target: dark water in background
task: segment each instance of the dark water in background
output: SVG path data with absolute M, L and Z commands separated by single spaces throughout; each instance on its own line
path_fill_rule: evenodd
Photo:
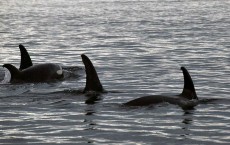
M 55 83 L 13 85 L 7 84 L 0 84 L 0 144 L 78 144 L 171 144 L 228 144 L 230 140 L 230 102 L 229 98 L 230 88 L 229 80 L 230 76 L 230 0 L 154 0 L 150 1 L 96 0 L 83 1 L 79 0 L 33 0 L 29 1 L 23 0 L 0 0 L 0 64 L 11 63 L 19 67 L 20 55 L 18 47 L 20 43 L 25 45 L 29 52 L 34 63 L 54 62 L 61 64 L 64 68 L 72 73 L 63 81 Z M 217 98 L 221 100 L 210 103 L 198 105 L 195 110 L 185 112 L 179 107 L 167 104 L 162 104 L 154 107 L 132 108 L 124 108 L 119 105 L 135 98 L 149 94 L 174 93 L 181 93 L 183 85 L 183 77 L 179 66 L 185 66 L 189 71 L 193 79 L 199 98 Z M 101 99 L 92 104 L 86 104 L 87 97 L 76 93 L 78 89 L 83 88 L 85 84 L 85 76 L 80 54 L 86 53 L 95 65 L 105 89 L 116 92 L 101 95 Z M 4 69 L 0 67 L 0 79 L 3 80 L 5 74 Z

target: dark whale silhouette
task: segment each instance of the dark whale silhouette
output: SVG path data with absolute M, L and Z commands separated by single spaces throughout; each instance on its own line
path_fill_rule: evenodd
M 29 54 L 26 49 L 21 43 L 19 46 L 19 47 L 21 54 L 21 60 L 19 69 L 18 69 L 14 66 L 11 64 L 5 64 L 2 66 L 6 68 L 10 71 L 11 77 L 10 83 L 29 82 L 45 82 L 54 80 L 58 79 L 63 78 L 63 71 L 61 66 L 56 64 L 51 63 L 47 63 L 35 65 L 33 65 L 32 61 Z
M 191 77 L 189 73 L 185 67 L 181 67 L 182 73 L 183 71 L 184 81 L 184 86 L 183 90 L 181 94 L 175 96 L 171 95 L 151 95 L 142 97 L 135 99 L 123 104 L 123 105 L 128 106 L 144 106 L 156 104 L 166 102 L 172 104 L 178 105 L 184 109 L 188 109 L 192 108 L 198 104 L 198 99 L 193 82 Z
M 26 49 L 21 43 L 19 46 L 19 47 L 21 55 L 21 59 L 20 66 L 19 70 L 22 70 L 27 68 L 31 66 L 33 66 L 33 64 L 29 54 Z
M 182 73 L 183 71 L 184 81 L 184 86 L 183 90 L 181 94 L 175 96 L 171 95 L 165 96 L 167 95 L 151 95 L 142 97 L 135 99 L 123 104 L 125 106 L 145 106 L 157 104 L 165 102 L 172 104 L 178 105 L 184 109 L 191 109 L 198 104 L 198 99 L 193 82 L 191 77 L 189 73 L 185 67 L 181 67 Z M 93 65 L 89 58 L 86 55 L 82 54 L 81 56 L 83 62 L 85 66 L 86 76 L 86 84 L 85 88 L 83 92 L 91 91 L 100 92 L 108 92 L 104 90 L 102 85 L 97 74 L 96 70 Z
M 34 65 L 25 69 L 21 70 L 17 69 L 16 67 L 11 64 L 5 64 L 2 66 L 6 68 L 10 71 L 11 77 L 10 83 L 23 83 L 42 82 L 46 82 L 54 80 L 63 78 L 63 73 L 62 69 L 59 65 L 50 63 L 45 63 L 47 64 L 42 64 Z
M 103 87 L 99 79 L 98 75 L 94 66 L 89 58 L 84 54 L 81 55 L 82 59 L 83 64 L 84 63 L 86 75 L 86 84 L 84 89 L 83 92 L 84 93 L 92 91 L 93 92 L 99 92 L 97 93 L 103 92 L 101 93 L 106 92 L 103 88 Z
M 82 57 L 82 61 L 85 67 L 86 77 L 86 84 L 83 90 L 83 92 L 81 89 L 79 93 L 84 94 L 88 97 L 86 101 L 84 102 L 87 104 L 94 104 L 98 101 L 101 100 L 101 97 L 100 97 L 102 93 L 107 93 L 106 89 L 105 91 L 101 83 L 95 68 L 92 63 L 90 59 L 84 54 L 82 54 L 81 57 Z

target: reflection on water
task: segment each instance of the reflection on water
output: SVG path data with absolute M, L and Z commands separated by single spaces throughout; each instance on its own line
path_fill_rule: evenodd
M 52 144 L 56 143 L 65 144 L 84 144 L 88 143 L 99 144 L 217 144 L 230 142 L 230 134 L 229 115 L 230 111 L 229 90 L 230 58 L 229 45 L 229 23 L 230 5 L 229 1 L 205 0 L 193 1 L 153 0 L 147 1 L 91 0 L 85 1 L 41 0 L 37 1 L 9 0 L 0 2 L 0 31 L 1 35 L 0 46 L 0 64 L 11 63 L 19 67 L 20 57 L 19 44 L 23 44 L 28 50 L 34 64 L 50 62 L 61 64 L 64 68 L 65 80 L 54 83 L 28 84 L 5 84 L 4 80 L 0 85 L 0 144 Z M 121 106 L 121 104 L 138 97 L 150 94 L 160 94 L 164 93 L 175 94 L 181 93 L 183 86 L 183 77 L 180 67 L 185 66 L 189 71 L 193 79 L 198 96 L 201 100 L 205 98 L 194 110 L 185 111 L 177 106 L 166 104 L 154 106 L 130 108 Z M 80 92 L 85 84 L 85 74 L 80 56 L 83 52 L 93 61 L 104 88 L 110 93 L 90 96 L 86 96 Z M 0 69 L 0 80 L 4 79 L 5 69 Z

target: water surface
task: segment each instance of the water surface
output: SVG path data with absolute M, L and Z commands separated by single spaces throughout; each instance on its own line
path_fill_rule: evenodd
M 230 75 L 230 2 L 226 0 L 198 0 L 159 0 L 141 1 L 133 0 L 129 1 L 117 0 L 89 0 L 85 1 L 77 0 L 41 0 L 37 1 L 13 0 L 2 0 L 0 4 L 0 64 L 11 63 L 18 67 L 20 62 L 20 53 L 17 45 L 22 44 L 28 49 L 34 64 L 50 62 L 61 64 L 69 73 L 64 81 L 51 83 L 29 84 L 17 84 L 1 83 L 0 88 L 0 144 L 74 144 L 176 144 L 230 144 L 230 103 L 229 96 L 230 85 L 229 81 Z M 123 108 L 121 104 L 138 97 L 146 95 L 168 93 L 177 94 L 181 92 L 183 87 L 183 77 L 180 67 L 185 66 L 189 71 L 193 79 L 199 99 L 214 98 L 220 99 L 207 104 L 200 104 L 193 110 L 185 111 L 177 106 L 166 104 L 148 107 L 134 108 Z M 80 55 L 84 53 L 87 55 L 95 65 L 102 83 L 105 89 L 114 92 L 101 95 L 99 100 L 86 104 L 88 98 L 84 95 L 75 92 L 85 86 L 85 75 Z M 0 68 L 0 79 L 4 80 L 5 70 Z

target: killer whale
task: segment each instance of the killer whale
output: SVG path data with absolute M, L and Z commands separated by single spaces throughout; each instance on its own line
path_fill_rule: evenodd
M 181 67 L 182 73 L 183 71 L 184 81 L 184 87 L 182 93 L 178 95 L 152 95 L 144 96 L 127 102 L 122 105 L 129 106 L 145 106 L 157 104 L 165 102 L 172 104 L 178 105 L 184 109 L 191 109 L 197 105 L 198 103 L 198 99 L 194 85 L 191 77 L 189 73 L 185 67 Z
M 31 66 L 33 66 L 33 64 L 29 54 L 26 49 L 22 44 L 19 44 L 19 47 L 21 55 L 21 59 L 20 66 L 19 70 L 22 70 L 27 68 Z
M 138 98 L 127 102 L 122 104 L 124 106 L 145 106 L 157 104 L 166 102 L 171 104 L 178 105 L 183 109 L 193 109 L 198 103 L 198 99 L 194 85 L 191 77 L 189 73 L 185 67 L 181 67 L 181 69 L 183 73 L 184 81 L 184 85 L 182 93 L 178 95 L 174 95 L 169 96 L 163 95 L 151 95 Z M 86 85 L 83 92 L 85 93 L 89 91 L 92 91 L 101 93 L 105 92 L 108 93 L 104 89 L 100 81 L 95 68 L 90 60 L 86 55 L 82 54 L 81 56 L 83 62 L 85 66 L 86 76 Z
M 57 65 L 58 64 L 47 63 L 46 64 L 42 64 L 34 65 L 25 69 L 21 70 L 17 69 L 16 67 L 11 64 L 5 64 L 2 66 L 6 68 L 10 71 L 11 77 L 10 82 L 13 83 L 31 83 L 46 82 L 63 78 L 63 72 L 61 66 Z
M 108 92 L 103 88 L 103 87 L 101 83 L 96 70 L 93 64 L 89 58 L 84 54 L 81 55 L 82 61 L 85 67 L 86 79 L 86 83 L 84 89 L 79 91 L 79 93 L 84 94 L 88 97 L 85 101 L 86 104 L 94 104 L 98 101 L 101 100 L 101 94 L 106 93 Z
M 86 79 L 86 83 L 85 87 L 83 91 L 83 93 L 91 92 L 95 92 L 100 93 L 106 92 L 103 87 L 101 83 L 96 70 L 93 64 L 89 58 L 84 54 L 81 55 L 82 61 L 85 67 Z
M 64 77 L 62 68 L 60 65 L 52 63 L 48 63 L 33 65 L 32 61 L 29 54 L 26 49 L 21 43 L 19 46 L 19 47 L 21 55 L 21 60 L 19 69 L 18 69 L 14 66 L 11 64 L 4 64 L 3 67 L 7 68 L 9 71 L 11 75 L 11 77 L 10 82 L 13 83 L 26 82 L 24 83 L 37 82 L 43 82 L 50 81 L 62 78 Z

